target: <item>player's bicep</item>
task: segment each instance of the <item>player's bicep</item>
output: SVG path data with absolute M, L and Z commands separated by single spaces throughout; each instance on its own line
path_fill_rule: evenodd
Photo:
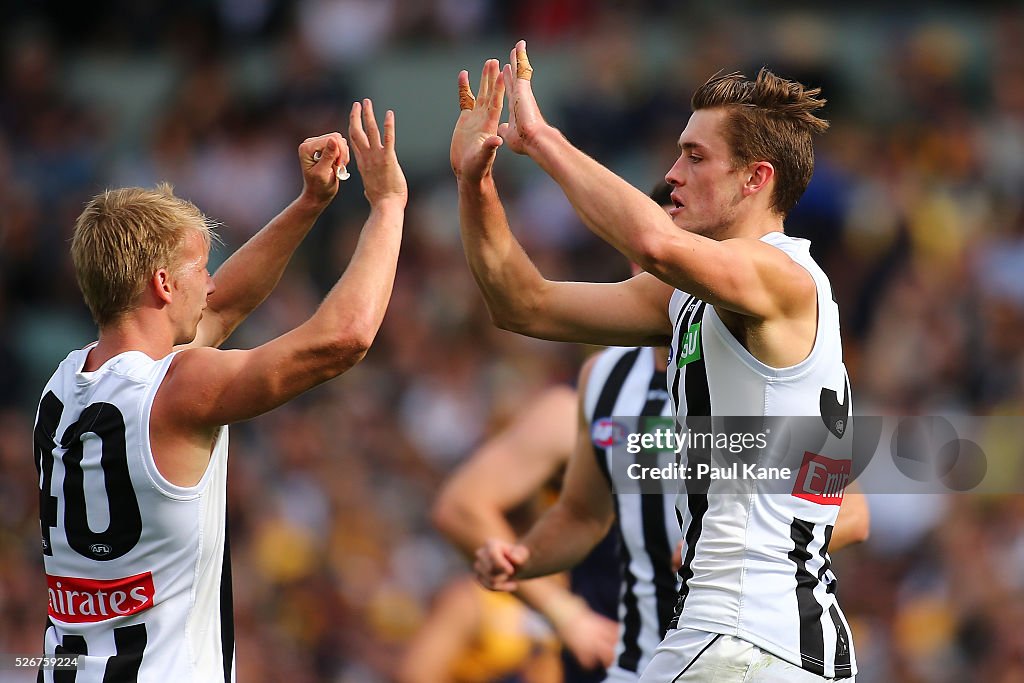
M 282 405 L 301 393 L 341 373 L 344 366 L 352 366 L 358 359 L 354 353 L 349 358 L 346 350 L 329 343 L 311 344 L 301 327 L 252 350 L 219 350 L 211 348 L 193 348 L 184 350 L 174 359 L 156 397 L 162 411 L 185 424 L 199 428 L 230 424 L 258 416 Z
M 549 282 L 538 303 L 538 309 L 528 324 L 530 330 L 515 330 L 528 332 L 532 336 L 554 340 L 616 346 L 655 345 L 667 343 L 672 331 L 668 318 L 667 310 L 672 288 L 648 273 L 641 273 L 625 282 L 611 283 Z
M 809 273 L 781 250 L 759 240 L 745 239 L 712 240 L 685 234 L 657 267 L 658 277 L 677 288 L 692 294 L 712 305 L 743 315 L 761 319 L 770 319 L 789 315 L 815 300 L 815 285 Z

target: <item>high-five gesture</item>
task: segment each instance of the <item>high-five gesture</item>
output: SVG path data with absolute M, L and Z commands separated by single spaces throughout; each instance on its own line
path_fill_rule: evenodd
M 497 134 L 505 90 L 505 84 L 500 76 L 498 61 L 493 59 L 485 63 L 477 96 L 472 95 L 467 71 L 461 71 L 458 78 L 460 113 L 452 138 L 450 153 L 451 164 L 457 179 L 476 180 L 490 174 L 497 148 L 502 144 L 502 140 Z
M 547 125 L 541 114 L 533 93 L 531 81 L 533 72 L 526 51 L 526 40 L 519 40 L 510 55 L 510 63 L 504 66 L 502 73 L 509 100 L 509 121 L 499 127 L 498 134 L 511 149 L 519 154 L 526 154 L 528 146 L 538 130 Z
M 395 151 L 395 119 L 393 111 L 389 110 L 385 113 L 383 139 L 376 121 L 370 99 L 365 99 L 361 102 L 353 103 L 349 120 L 349 136 L 363 183 L 365 194 L 372 207 L 380 202 L 394 199 L 404 207 L 408 194 L 406 179 L 398 162 Z

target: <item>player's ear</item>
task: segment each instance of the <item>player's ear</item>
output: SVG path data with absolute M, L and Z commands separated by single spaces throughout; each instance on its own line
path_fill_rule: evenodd
M 748 168 L 746 181 L 743 188 L 744 196 L 749 196 L 757 193 L 763 190 L 771 181 L 774 178 L 775 170 L 772 164 L 767 161 L 758 161 L 751 164 Z
M 159 268 L 152 276 L 150 283 L 157 299 L 166 304 L 170 304 L 172 300 L 172 289 L 170 273 L 167 268 Z

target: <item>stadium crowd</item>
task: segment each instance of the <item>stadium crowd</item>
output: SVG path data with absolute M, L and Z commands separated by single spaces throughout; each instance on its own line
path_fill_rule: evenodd
M 379 107 L 396 107 L 399 155 L 411 181 L 407 226 L 394 296 L 380 336 L 364 362 L 346 376 L 232 432 L 229 501 L 239 681 L 389 681 L 397 658 L 440 587 L 465 565 L 431 527 L 427 512 L 441 480 L 476 444 L 539 390 L 554 382 L 571 382 L 588 349 L 526 339 L 493 328 L 466 267 L 458 236 L 455 186 L 445 154 L 450 126 L 416 141 L 418 113 L 387 99 L 409 85 L 375 61 L 398 51 L 435 64 L 462 55 L 420 106 L 455 122 L 455 73 L 479 63 L 470 49 L 501 53 L 518 36 L 571 71 L 551 117 L 572 141 L 646 190 L 671 163 L 692 89 L 720 68 L 754 72 L 760 65 L 824 88 L 832 128 L 819 142 L 815 179 L 786 226 L 791 234 L 810 237 L 840 300 L 846 356 L 859 413 L 1019 415 L 1024 409 L 1024 93 L 1024 13 L 985 9 L 875 14 L 869 7 L 821 14 L 782 10 L 747 15 L 706 8 L 653 15 L 655 3 L 526 2 L 358 0 L 211 0 L 186 3 L 112 3 L 106 11 L 6 10 L 0 95 L 0 652 L 38 653 L 45 618 L 31 421 L 46 374 L 69 349 L 91 341 L 94 329 L 75 285 L 67 248 L 74 219 L 89 196 L 107 186 L 150 185 L 164 178 L 221 224 L 221 239 L 234 248 L 278 211 L 298 188 L 292 153 L 298 140 L 343 126 L 348 105 L 372 75 Z M 866 543 L 834 557 L 846 614 L 853 624 L 863 682 L 1024 681 L 1024 497 L 870 495 L 873 534 Z M 616 252 L 593 239 L 554 187 L 499 155 L 499 172 L 514 175 L 511 223 L 548 277 L 616 280 L 628 274 Z M 343 266 L 364 217 L 356 172 L 300 250 L 280 287 L 227 345 L 254 346 L 303 321 Z M 22 672 L 0 671 L 0 681 L 19 680 Z M 422 150 L 405 159 L 403 141 Z

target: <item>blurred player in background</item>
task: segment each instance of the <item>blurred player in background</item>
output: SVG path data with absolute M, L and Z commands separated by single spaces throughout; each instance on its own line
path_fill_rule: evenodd
M 353 104 L 348 132 L 371 210 L 348 268 L 313 316 L 301 326 L 255 349 L 222 351 L 216 348 L 274 288 L 295 249 L 338 191 L 340 170 L 349 160 L 348 143 L 338 132 L 306 140 L 297 148 L 304 181 L 302 195 L 230 257 L 212 278 L 207 270 L 212 225 L 193 204 L 174 196 L 169 186 L 110 190 L 93 198 L 77 220 L 71 251 L 79 285 L 99 330 L 99 341 L 67 356 L 45 387 L 38 409 L 34 439 L 40 482 L 40 521 L 50 604 L 43 649 L 48 654 L 79 654 L 77 673 L 41 671 L 40 681 L 75 680 L 79 683 L 146 680 L 211 682 L 235 679 L 229 547 L 226 532 L 227 424 L 255 417 L 346 371 L 364 356 L 380 326 L 392 289 L 407 200 L 406 182 L 394 152 L 395 117 L 388 111 L 381 136 L 369 100 Z
M 840 341 L 838 313 L 827 277 L 809 255 L 809 242 L 784 235 L 784 218 L 805 190 L 813 169 L 812 135 L 828 127 L 814 112 L 824 104 L 816 91 L 762 70 L 753 82 L 737 74 L 713 77 L 693 94 L 693 113 L 678 140 L 680 156 L 664 178 L 674 187 L 669 218 L 654 202 L 579 150 L 543 120 L 529 84 L 533 71 L 522 40 L 500 75 L 497 60 L 486 61 L 474 108 L 465 71 L 459 75 L 461 112 L 452 141 L 451 160 L 458 181 L 463 244 L 472 270 L 497 325 L 539 338 L 611 345 L 671 345 L 675 355 L 667 384 L 677 424 L 686 425 L 690 416 L 818 416 L 827 424 L 848 424 L 851 401 Z M 705 479 L 677 500 L 685 544 L 677 618 L 641 678 L 650 682 L 699 680 L 804 681 L 854 677 L 856 665 L 849 625 L 839 609 L 827 550 L 838 513 L 837 501 L 820 502 L 796 496 L 718 496 L 720 487 Z M 586 225 L 646 271 L 624 282 L 611 284 L 553 282 L 543 278 L 510 232 L 491 172 L 497 148 L 503 144 L 530 157 L 558 183 Z M 481 562 L 496 586 L 510 585 L 529 556 L 520 549 L 493 549 Z M 506 89 L 509 95 L 510 121 L 498 127 Z M 709 454 L 695 451 L 686 453 L 688 466 Z
M 493 683 L 505 681 L 523 683 L 560 683 L 564 681 L 558 636 L 544 617 L 510 594 L 489 591 L 480 586 L 471 574 L 462 574 L 446 583 L 434 598 L 429 613 L 412 638 L 398 666 L 397 683 Z M 537 519 L 543 508 L 550 504 L 547 490 L 536 491 L 520 504 L 508 509 L 501 519 L 513 534 L 522 534 Z M 542 595 L 546 597 L 558 591 L 579 602 L 558 580 L 555 587 Z M 564 627 L 568 629 L 573 615 L 578 616 L 578 611 L 572 609 L 566 616 Z M 495 452 L 485 447 L 484 453 Z
M 565 386 L 553 386 L 544 391 L 513 419 L 511 423 L 483 444 L 446 482 L 434 504 L 434 524 L 469 558 L 488 539 L 497 538 L 513 541 L 530 527 L 537 515 L 516 529 L 509 518 L 525 506 L 541 507 L 538 497 L 556 495 L 575 443 L 576 392 Z M 547 619 L 567 650 L 562 659 L 566 683 L 603 680 L 605 669 L 611 664 L 618 635 L 617 610 L 619 577 L 616 534 L 610 533 L 573 569 L 568 587 L 562 577 L 551 576 L 521 583 L 515 595 Z

